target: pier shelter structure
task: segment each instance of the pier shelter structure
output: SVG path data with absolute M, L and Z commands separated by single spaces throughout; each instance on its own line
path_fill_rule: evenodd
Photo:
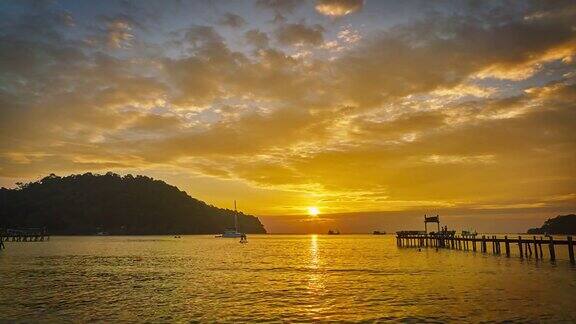
M 441 232 L 440 231 L 440 226 L 439 215 L 434 216 L 430 216 L 424 215 L 425 232 L 428 233 L 427 226 L 428 223 L 436 223 L 437 225 L 437 233 Z

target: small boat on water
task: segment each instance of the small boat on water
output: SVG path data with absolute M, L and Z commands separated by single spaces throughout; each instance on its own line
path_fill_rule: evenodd
M 238 231 L 238 214 L 236 206 L 236 201 L 234 201 L 235 212 L 234 213 L 234 228 L 227 228 L 225 229 L 223 234 L 215 236 L 215 237 L 220 238 L 241 238 L 246 239 L 246 234 Z
M 374 232 L 373 230 L 373 235 L 385 235 L 386 233 L 385 231 L 381 231 L 375 230 Z
M 339 230 L 334 230 L 331 229 L 328 231 L 328 235 L 338 235 L 340 234 Z

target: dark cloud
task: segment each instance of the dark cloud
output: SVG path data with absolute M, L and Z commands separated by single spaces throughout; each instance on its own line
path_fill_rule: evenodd
M 297 7 L 305 2 L 302 0 L 257 0 L 256 5 L 260 7 L 273 10 L 277 13 L 282 14 L 292 13 Z
M 281 26 L 277 29 L 275 33 L 276 39 L 280 44 L 285 45 L 318 45 L 322 44 L 324 38 L 323 37 L 324 28 L 320 25 L 316 24 L 311 26 L 301 23 L 296 24 L 285 24 Z
M 246 41 L 251 45 L 257 48 L 263 48 L 268 47 L 269 41 L 267 34 L 257 29 L 248 30 L 245 34 Z
M 246 25 L 246 21 L 240 16 L 236 14 L 230 13 L 225 13 L 221 19 L 219 20 L 219 24 L 223 26 L 225 26 L 233 28 L 241 28 L 245 26 Z

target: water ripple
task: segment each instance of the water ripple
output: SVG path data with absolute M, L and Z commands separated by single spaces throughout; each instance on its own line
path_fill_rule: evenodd
M 11 244 L 0 255 L 0 321 L 99 322 L 315 322 L 319 321 L 427 323 L 462 322 L 576 322 L 576 298 L 572 291 L 576 285 L 576 271 L 561 260 L 555 265 L 483 256 L 469 252 L 398 249 L 392 236 L 342 236 L 250 236 L 250 244 L 242 245 L 233 240 L 217 239 L 207 236 L 186 236 L 181 239 L 165 237 L 55 237 L 51 241 L 37 244 Z

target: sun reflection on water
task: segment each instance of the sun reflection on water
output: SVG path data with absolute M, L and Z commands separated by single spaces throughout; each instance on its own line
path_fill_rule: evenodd
M 310 268 L 315 269 L 319 268 L 318 267 L 318 236 L 317 234 L 313 234 L 311 235 L 310 244 Z
M 308 278 L 308 293 L 313 296 L 319 296 L 323 294 L 325 286 L 325 281 L 324 272 L 321 265 L 320 255 L 318 245 L 318 235 L 314 234 L 315 235 L 311 235 L 310 242 L 310 258 Z
M 318 242 L 318 235 L 314 234 L 310 236 L 309 261 L 307 279 L 307 290 L 306 297 L 308 300 L 307 305 L 304 309 L 308 316 L 314 318 L 325 311 L 324 303 L 325 285 L 324 281 L 325 281 L 323 270 L 321 264 Z

